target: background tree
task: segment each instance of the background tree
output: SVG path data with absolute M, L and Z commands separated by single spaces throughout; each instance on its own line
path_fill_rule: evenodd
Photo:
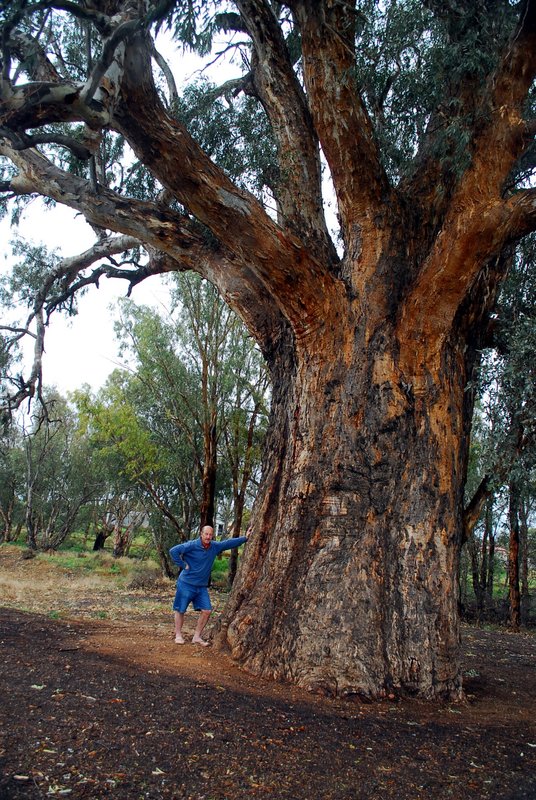
M 534 237 L 527 237 L 512 261 L 511 269 L 502 289 L 489 327 L 490 347 L 480 365 L 477 391 L 480 397 L 478 417 L 473 425 L 473 471 L 465 491 L 472 497 L 466 508 L 466 534 L 473 567 L 473 582 L 479 612 L 483 611 L 484 601 L 490 592 L 488 566 L 493 566 L 487 547 L 493 545 L 493 496 L 504 486 L 509 495 L 507 516 L 509 520 L 510 537 L 509 544 L 510 616 L 514 627 L 519 626 L 521 617 L 521 596 L 520 579 L 521 569 L 527 575 L 525 536 L 529 524 L 520 527 L 520 519 L 531 491 L 531 474 L 536 466 L 535 433 L 536 406 L 535 399 L 536 374 L 532 355 L 536 344 L 536 295 L 534 281 Z M 480 563 L 478 557 L 478 547 L 471 525 L 475 525 L 485 508 Z M 524 592 L 528 596 L 528 581 L 524 581 Z
M 25 459 L 21 433 L 18 427 L 12 422 L 0 436 L 0 542 L 9 542 L 17 539 L 21 532 L 24 519 L 24 510 L 22 502 L 24 494 Z
M 16 2 L 3 12 L 2 155 L 7 159 L 1 189 L 12 199 L 37 193 L 79 211 L 101 232 L 97 245 L 77 265 L 60 262 L 32 309 L 33 321 L 103 273 L 126 276 L 132 284 L 155 272 L 192 269 L 210 280 L 247 325 L 270 367 L 273 394 L 263 473 L 254 514 L 255 528 L 215 640 L 247 669 L 323 691 L 380 696 L 393 690 L 428 697 L 461 696 L 457 577 L 463 530 L 463 498 L 474 393 L 466 390 L 487 335 L 488 322 L 515 243 L 536 228 L 535 191 L 527 182 L 534 165 L 533 85 L 536 68 L 536 4 L 451 2 L 364 2 L 236 0 L 233 6 L 192 2 L 146 3 L 141 13 L 126 0 L 95 0 L 90 6 L 49 1 L 34 6 Z M 165 21 L 176 35 L 207 53 L 215 29 L 238 33 L 244 70 L 231 89 L 255 98 L 268 121 L 275 150 L 268 193 L 240 185 L 204 149 L 175 111 L 171 92 L 150 66 L 157 58 L 150 33 Z M 71 169 L 74 157 L 89 161 L 108 137 L 122 137 L 146 172 L 130 189 L 113 175 L 95 176 L 90 167 Z M 330 236 L 324 212 L 320 146 L 332 181 L 339 216 L 338 249 Z M 124 266 L 89 269 L 97 254 L 135 250 L 134 239 L 146 249 L 148 264 L 133 256 Z M 56 54 L 72 42 L 74 29 L 90 31 L 91 57 L 81 51 L 74 67 Z M 22 386 L 14 402 L 36 385 L 31 379 Z M 272 193 L 275 209 L 262 206 Z
M 80 435 L 75 415 L 64 399 L 52 392 L 47 399 L 46 414 L 40 406 L 32 415 L 28 429 L 24 431 L 24 444 L 26 456 L 25 521 L 28 548 L 33 549 L 56 550 L 75 529 L 76 520 L 80 509 L 101 491 L 102 485 L 95 467 L 90 444 L 86 438 Z
M 78 401 L 106 465 L 104 469 L 111 486 L 119 479 L 122 487 L 114 496 L 131 497 L 130 487 L 135 486 L 151 519 L 154 540 L 164 573 L 171 574 L 167 555 L 170 545 L 199 532 L 199 509 L 206 509 L 213 524 L 218 494 L 232 494 L 235 524 L 239 532 L 249 484 L 258 464 L 260 410 L 266 403 L 266 372 L 247 332 L 210 286 L 204 284 L 195 276 L 180 276 L 180 293 L 171 293 L 172 308 L 166 320 L 152 309 L 136 306 L 128 301 L 121 303 L 121 318 L 116 327 L 123 356 L 129 356 L 129 372 L 115 374 L 97 397 L 79 393 Z M 218 459 L 223 455 L 228 468 L 217 471 Z M 233 489 L 224 482 L 228 475 Z
M 151 433 L 139 418 L 129 396 L 128 380 L 116 372 L 109 380 L 104 388 L 95 397 L 87 390 L 76 394 L 76 401 L 81 411 L 88 436 L 97 450 L 106 489 L 99 499 L 97 510 L 99 544 L 103 546 L 107 537 L 114 536 L 114 553 L 117 557 L 127 554 L 135 526 L 148 516 L 152 523 L 149 527 L 162 571 L 171 578 L 172 572 L 167 550 L 173 540 L 186 538 L 181 512 L 180 491 L 177 491 L 176 470 L 169 469 L 171 441 L 160 450 Z

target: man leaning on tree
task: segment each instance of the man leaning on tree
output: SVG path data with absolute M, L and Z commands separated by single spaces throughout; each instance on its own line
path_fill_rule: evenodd
M 190 603 L 200 613 L 192 642 L 206 647 L 209 643 L 202 638 L 202 633 L 211 614 L 212 606 L 208 590 L 211 571 L 215 559 L 222 551 L 237 548 L 246 542 L 250 532 L 249 527 L 244 537 L 237 537 L 218 542 L 213 540 L 214 531 L 211 526 L 205 525 L 197 539 L 188 541 L 173 547 L 169 551 L 173 562 L 182 568 L 178 578 L 175 599 L 173 605 L 175 624 L 175 643 L 180 644 L 185 643 L 182 631 L 186 609 Z

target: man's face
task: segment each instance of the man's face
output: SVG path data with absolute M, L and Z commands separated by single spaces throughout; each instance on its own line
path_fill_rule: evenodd
M 201 531 L 201 540 L 203 547 L 208 548 L 213 538 L 214 533 L 212 527 L 208 526 L 204 526 Z

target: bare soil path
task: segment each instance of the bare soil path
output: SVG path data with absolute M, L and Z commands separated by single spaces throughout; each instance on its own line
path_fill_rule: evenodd
M 452 706 L 405 700 L 368 704 L 324 698 L 246 675 L 211 649 L 173 643 L 169 608 L 172 586 L 154 594 L 86 587 L 64 575 L 53 580 L 37 562 L 23 562 L 8 549 L 0 547 L 0 685 L 0 800 L 60 797 L 129 800 L 172 798 L 179 800 L 248 800 L 256 798 L 309 800 L 485 798 L 495 800 L 534 800 L 536 796 L 536 639 L 534 635 L 463 627 L 466 702 Z

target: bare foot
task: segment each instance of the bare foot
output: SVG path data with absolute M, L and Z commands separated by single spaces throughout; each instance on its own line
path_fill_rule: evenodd
M 194 636 L 192 640 L 192 643 L 200 645 L 204 647 L 205 647 L 209 645 L 209 643 L 198 636 Z
M 175 643 L 178 644 L 185 644 L 185 641 L 183 637 L 181 636 L 176 636 L 175 639 Z

